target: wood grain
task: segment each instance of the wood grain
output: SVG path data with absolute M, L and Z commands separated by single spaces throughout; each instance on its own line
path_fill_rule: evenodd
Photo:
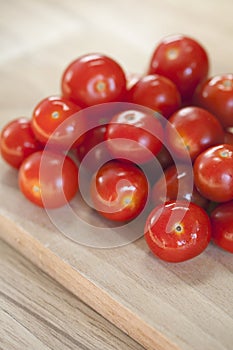
M 148 349 L 157 350 L 214 350 L 231 350 L 233 341 L 233 297 L 232 293 L 233 283 L 232 273 L 233 267 L 233 257 L 211 245 L 204 254 L 187 263 L 170 265 L 154 259 L 149 252 L 143 238 L 126 246 L 109 250 L 89 248 L 73 242 L 57 231 L 44 211 L 25 202 L 18 190 L 16 173 L 1 162 L 0 179 L 0 195 L 2 199 L 0 207 L 0 236 L 7 242 L 76 295 Z M 136 6 L 132 0 L 109 1 L 103 0 L 97 3 L 90 0 L 29 1 L 23 0 L 18 2 L 11 0 L 1 4 L 2 18 L 0 69 L 1 80 L 0 84 L 1 126 L 8 120 L 21 115 L 30 116 L 34 106 L 41 98 L 59 92 L 61 73 L 67 63 L 82 53 L 100 51 L 117 58 L 127 71 L 144 72 L 154 45 L 161 37 L 171 33 L 183 32 L 200 40 L 208 49 L 211 60 L 211 73 L 232 71 L 233 48 L 232 43 L 233 28 L 232 17 L 233 5 L 232 1 L 223 0 L 221 3 L 197 0 L 194 5 L 189 2 L 166 0 L 161 2 L 146 0 Z
M 7 245 L 1 241 L 0 246 L 0 301 L 1 319 L 0 337 L 1 341 L 0 348 L 8 350 L 36 349 L 43 350 L 51 349 L 64 350 L 69 349 L 92 350 L 100 349 L 101 350 L 123 349 L 128 350 L 133 349 L 142 350 L 143 348 L 103 318 L 45 274 Z

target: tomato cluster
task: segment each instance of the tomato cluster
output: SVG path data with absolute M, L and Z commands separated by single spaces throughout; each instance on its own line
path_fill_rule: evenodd
M 0 144 L 2 158 L 14 168 L 18 169 L 19 187 L 25 197 L 38 206 L 53 209 L 63 206 L 73 199 L 79 189 L 79 170 L 82 165 L 90 176 L 89 191 L 94 209 L 102 216 L 110 220 L 126 223 L 134 219 L 145 210 L 146 215 L 145 222 L 144 237 L 152 252 L 161 259 L 172 262 L 178 262 L 193 258 L 205 250 L 212 238 L 215 243 L 229 252 L 233 252 L 233 80 L 233 74 L 209 75 L 209 57 L 204 47 L 195 39 L 182 35 L 172 35 L 161 40 L 154 50 L 147 68 L 144 74 L 126 74 L 120 64 L 110 57 L 98 53 L 84 55 L 71 62 L 65 70 L 61 78 L 61 93 L 57 96 L 50 96 L 42 100 L 35 106 L 30 119 L 22 117 L 9 122 L 2 130 Z M 155 161 L 160 171 L 152 171 Z

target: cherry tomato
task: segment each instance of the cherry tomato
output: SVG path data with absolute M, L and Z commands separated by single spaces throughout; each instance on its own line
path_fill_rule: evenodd
M 224 249 L 232 253 L 233 253 L 233 201 L 225 203 L 224 203 L 217 206 L 212 212 L 210 218 L 211 218 L 212 228 L 212 237 L 215 244 Z
M 105 163 L 111 158 L 107 147 L 105 141 L 106 125 L 101 125 L 87 131 L 84 135 L 83 140 L 77 148 L 76 153 L 79 163 L 83 161 L 83 165 L 87 168 L 93 172 L 95 172 L 99 167 Z
M 153 53 L 148 72 L 150 74 L 159 74 L 168 78 L 174 82 L 179 90 L 184 101 L 191 99 L 198 84 L 207 77 L 209 66 L 208 56 L 205 49 L 195 40 L 189 37 L 182 35 L 172 35 L 165 38 L 158 44 Z
M 174 164 L 173 158 L 172 157 L 170 153 L 167 148 L 163 145 L 161 149 L 157 155 L 156 156 L 156 157 L 161 165 L 163 169 L 165 169 L 170 166 Z
M 224 137 L 224 143 L 227 144 L 233 145 L 233 135 L 232 130 L 225 130 Z
M 224 131 L 220 123 L 216 117 L 202 108 L 190 106 L 192 107 L 185 107 L 174 113 L 169 119 L 169 123 L 166 128 L 166 133 L 167 141 L 175 155 L 180 158 L 184 158 L 187 151 L 188 151 L 191 159 L 194 160 L 201 152 L 210 147 L 224 142 Z M 177 132 L 175 134 L 173 129 Z
M 26 198 L 38 206 L 48 208 L 58 208 L 68 203 L 75 195 L 78 190 L 78 169 L 74 162 L 70 157 L 57 153 L 49 151 L 38 151 L 26 158 L 19 169 L 19 188 Z
M 31 123 L 29 119 L 23 117 L 13 120 L 4 126 L 2 130 L 0 140 L 0 146 L 2 158 L 11 166 L 18 169 L 25 158 L 36 151 L 43 148 L 42 146 L 36 138 L 33 132 L 31 127 Z
M 127 161 L 111 160 L 102 166 L 93 177 L 91 183 L 91 197 L 95 208 L 100 214 L 108 219 L 115 221 L 128 221 L 133 219 L 138 216 L 143 209 L 147 201 L 149 187 L 146 176 L 144 174 L 141 169 L 134 164 Z
M 133 85 L 129 91 L 128 96 L 128 101 L 133 103 L 142 105 L 152 109 L 162 114 L 166 118 L 167 118 L 178 109 L 181 107 L 181 99 L 180 94 L 175 84 L 169 79 L 165 77 L 158 75 L 154 74 L 150 75 L 144 76 L 140 79 Z
M 146 111 L 142 108 L 136 109 L 137 108 L 124 111 L 117 114 L 113 117 L 107 127 L 106 134 L 107 145 L 112 156 L 116 158 L 123 158 L 128 159 L 138 164 L 142 164 L 154 158 L 162 148 L 163 130 L 160 120 L 154 115 L 148 111 Z
M 49 141 L 51 145 L 55 145 L 60 148 L 70 148 L 71 146 L 75 147 L 76 143 L 73 142 L 80 138 L 79 137 L 85 129 L 85 125 L 84 118 L 81 117 L 81 115 L 76 118 L 71 116 L 75 116 L 77 112 L 81 111 L 81 108 L 63 97 L 55 96 L 51 96 L 40 101 L 35 108 L 33 112 L 32 121 L 32 128 L 34 133 L 39 141 L 45 145 Z
M 194 181 L 197 188 L 203 196 L 215 202 L 224 202 L 229 201 L 233 199 L 233 145 L 223 144 L 221 145 L 215 146 L 208 149 L 201 153 L 196 159 L 194 163 Z
M 198 105 L 208 110 L 216 116 L 224 127 L 233 127 L 233 74 L 224 74 L 220 75 L 216 75 L 206 80 L 198 86 L 194 96 L 194 102 Z
M 115 115 L 126 109 L 130 104 L 115 102 L 110 103 L 100 104 L 87 108 L 83 109 L 82 114 L 86 124 L 86 132 L 82 136 L 82 138 L 79 143 L 76 150 L 76 155 L 80 164 L 82 161 L 82 165 L 93 173 L 103 164 L 112 158 L 106 145 L 106 133 L 107 125 Z
M 203 209 L 195 204 L 184 201 L 171 201 L 161 205 L 155 207 L 147 218 L 144 233 L 145 231 L 145 239 L 152 253 L 161 259 L 170 262 L 181 262 L 195 257 L 204 251 L 210 242 L 211 234 L 211 226 L 209 217 Z
M 204 208 L 206 208 L 209 202 L 206 198 L 205 198 L 199 193 L 191 180 L 193 176 L 193 170 L 188 165 L 184 164 L 177 164 L 171 166 L 164 170 L 164 174 L 154 183 L 152 190 L 151 198 L 155 206 L 164 203 L 168 201 L 177 199 L 181 200 L 181 199 L 190 201 Z
M 97 53 L 95 54 L 88 54 L 80 57 L 71 63 L 66 69 L 62 77 L 62 94 L 82 107 L 88 107 L 97 104 L 124 100 L 126 92 L 126 79 L 124 71 L 116 61 L 109 57 Z

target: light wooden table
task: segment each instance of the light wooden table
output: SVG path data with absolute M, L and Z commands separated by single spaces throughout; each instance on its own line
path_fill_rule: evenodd
M 232 279 L 232 257 L 211 247 L 206 254 L 196 260 L 196 265 L 188 264 L 170 267 L 154 260 L 148 254 L 144 242 L 140 241 L 117 252 L 94 252 L 74 245 L 52 230 L 42 213 L 26 204 L 21 208 L 22 199 L 16 189 L 15 176 L 1 163 L 1 174 L 0 236 L 45 271 L 115 324 L 149 349 L 210 350 L 231 350 L 233 342 L 232 329 Z M 59 86 L 62 71 L 71 60 L 84 53 L 99 51 L 118 59 L 126 71 L 141 73 L 145 70 L 154 47 L 161 37 L 174 33 L 184 33 L 198 39 L 207 48 L 211 61 L 211 73 L 232 72 L 233 52 L 233 19 L 233 0 L 197 0 L 193 2 L 185 0 L 146 0 L 139 2 L 132 0 L 0 0 L 0 128 L 8 121 L 19 116 L 29 116 L 36 103 L 46 96 L 59 93 Z M 0 350 L 49 349 L 86 349 L 141 349 L 143 348 L 93 311 L 5 244 L 0 244 Z M 114 273 L 121 280 L 122 288 L 118 286 Z M 85 293 L 93 288 L 93 296 Z M 132 259 L 135 271 L 130 264 L 129 255 Z M 105 270 L 98 268 L 100 262 Z M 78 253 L 85 261 L 80 260 Z
M 66 290 L 6 244 L 0 241 L 0 350 L 74 350 L 78 349 L 83 350 L 143 350 L 143 347 L 138 344 Z

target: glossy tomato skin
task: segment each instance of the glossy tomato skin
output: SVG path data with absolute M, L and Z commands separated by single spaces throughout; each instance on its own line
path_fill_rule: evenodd
M 207 208 L 209 201 L 205 198 L 199 193 L 191 180 L 193 176 L 193 172 L 192 168 L 186 164 L 178 164 L 170 166 L 164 170 L 164 174 L 155 182 L 152 189 L 151 198 L 154 205 L 155 206 L 159 205 L 168 201 L 177 199 L 182 200 L 187 200 L 192 202 L 203 208 Z
M 138 216 L 145 206 L 148 198 L 149 188 L 146 176 L 144 174 L 141 169 L 131 162 L 119 160 L 111 160 L 102 166 L 92 178 L 91 187 L 91 196 L 94 207 L 101 215 L 110 220 L 115 221 L 122 222 L 131 220 Z
M 105 142 L 106 127 L 108 127 L 104 124 L 96 127 L 89 130 L 85 133 L 82 142 L 78 146 L 76 150 L 76 155 L 80 164 L 81 164 L 83 160 L 83 165 L 89 170 L 93 172 L 97 171 L 99 167 L 108 161 L 111 157 Z
M 221 75 L 216 75 L 206 80 L 198 86 L 194 96 L 194 103 L 201 107 L 206 109 L 215 115 L 219 120 L 224 127 L 233 127 L 233 74 L 223 74 Z
M 133 103 L 142 105 L 152 109 L 160 113 L 166 118 L 167 118 L 173 113 L 181 107 L 181 97 L 179 92 L 175 84 L 169 79 L 163 76 L 155 74 L 144 76 L 137 81 L 130 89 L 128 95 L 128 101 Z
M 78 117 L 73 117 L 82 109 L 72 102 L 67 99 L 63 97 L 57 96 L 51 96 L 44 99 L 38 103 L 33 112 L 31 125 L 34 133 L 39 141 L 45 145 L 49 141 L 51 145 L 57 146 L 59 148 L 70 148 L 70 146 L 75 146 L 74 142 L 76 141 L 85 129 L 85 123 L 84 118 Z
M 233 134 L 231 129 L 231 131 L 225 130 L 224 137 L 224 143 L 227 144 L 233 145 Z
M 94 53 L 81 56 L 70 64 L 63 73 L 62 80 L 62 94 L 67 98 L 73 101 L 82 107 L 86 107 L 102 103 L 120 101 L 124 100 L 126 92 L 126 79 L 125 74 L 121 66 L 116 61 L 109 57 L 98 53 Z
M 36 138 L 33 132 L 31 127 L 31 123 L 29 119 L 24 117 L 13 120 L 4 126 L 1 133 L 0 142 L 1 156 L 8 164 L 17 169 L 19 168 L 25 158 L 27 158 L 31 154 L 37 151 L 43 147 Z
M 233 199 L 233 145 L 223 144 L 221 145 L 215 146 L 208 149 L 201 153 L 196 159 L 193 166 L 194 172 L 194 181 L 197 188 L 202 195 L 212 201 L 217 202 L 224 202 L 229 201 Z
M 229 201 L 231 202 L 224 203 L 217 206 L 212 212 L 210 218 L 211 218 L 212 230 L 212 236 L 214 243 L 223 249 L 233 253 L 233 201 Z
M 36 205 L 44 208 L 51 209 L 60 207 L 68 203 L 75 195 L 78 190 L 78 169 L 74 162 L 70 157 L 57 153 L 49 151 L 38 151 L 26 158 L 19 169 L 18 182 L 19 180 L 19 188 L 25 197 Z
M 124 111 L 117 114 L 113 117 L 107 127 L 106 134 L 107 145 L 110 152 L 114 158 L 124 158 L 136 163 L 137 164 L 145 163 L 158 154 L 162 147 L 163 137 L 163 128 L 159 118 L 158 118 L 150 112 L 146 111 L 142 108 L 136 109 L 137 108 Z
M 179 90 L 183 101 L 190 101 L 196 88 L 200 82 L 206 78 L 209 70 L 209 59 L 206 51 L 199 42 L 189 37 L 182 35 L 172 35 L 165 38 L 158 44 L 153 53 L 150 63 L 148 73 L 151 74 L 159 74 L 168 78 L 174 82 Z
M 211 238 L 211 226 L 209 217 L 202 208 L 193 203 L 189 203 L 186 201 L 170 201 L 154 208 L 147 219 L 144 232 L 146 242 L 154 255 L 165 261 L 172 262 L 182 262 L 193 258 L 197 256 L 205 250 L 209 243 Z
M 201 152 L 210 147 L 224 142 L 224 131 L 218 119 L 211 113 L 201 108 L 192 106 L 182 108 L 173 114 L 169 119 L 169 123 L 166 128 L 166 137 L 167 141 L 175 155 L 181 159 L 185 157 L 187 150 L 192 161 L 201 153 Z M 178 133 L 174 133 L 174 128 Z

